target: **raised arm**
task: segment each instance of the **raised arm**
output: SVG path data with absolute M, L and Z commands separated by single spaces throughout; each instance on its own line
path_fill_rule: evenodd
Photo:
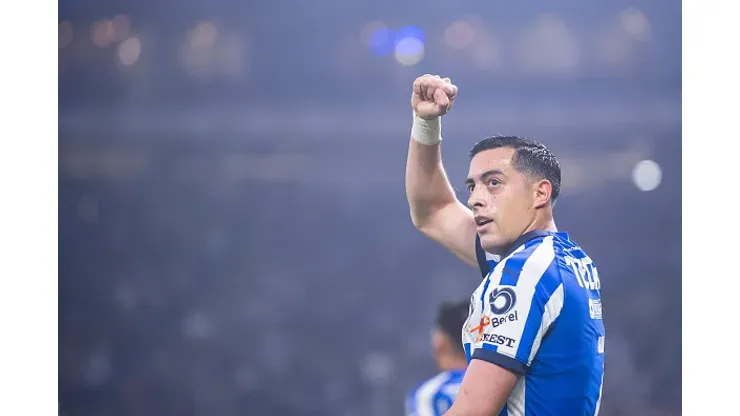
M 405 185 L 412 220 L 416 228 L 425 235 L 448 249 L 465 262 L 473 266 L 478 266 L 476 254 L 476 231 L 472 213 L 465 205 L 458 201 L 444 170 L 441 158 L 440 144 L 441 136 L 441 118 L 451 108 L 457 93 L 457 87 L 452 84 L 449 78 L 440 78 L 439 76 L 425 75 L 414 80 L 411 104 L 414 111 L 414 116 L 406 168 Z

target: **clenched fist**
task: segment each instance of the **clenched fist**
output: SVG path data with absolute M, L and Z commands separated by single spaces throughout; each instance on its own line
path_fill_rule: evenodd
M 426 74 L 416 79 L 413 84 L 413 89 L 411 103 L 413 109 L 418 117 L 429 120 L 445 115 L 450 109 L 454 102 L 457 92 L 457 87 L 451 83 L 450 78 L 445 78 L 435 75 Z

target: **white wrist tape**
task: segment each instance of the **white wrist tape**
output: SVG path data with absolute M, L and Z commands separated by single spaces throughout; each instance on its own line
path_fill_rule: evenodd
M 414 114 L 411 135 L 412 139 L 422 144 L 431 145 L 439 144 L 442 140 L 441 131 L 441 116 L 430 120 L 424 119 Z

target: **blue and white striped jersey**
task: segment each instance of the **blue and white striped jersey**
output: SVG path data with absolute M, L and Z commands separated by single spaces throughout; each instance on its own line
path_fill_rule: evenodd
M 432 378 L 422 383 L 409 393 L 406 399 L 405 406 L 405 412 L 406 416 L 441 416 L 450 408 L 459 390 L 464 374 L 464 369 L 443 372 Z
M 597 415 L 600 406 L 604 367 L 604 347 L 605 333 L 602 317 L 599 276 L 595 265 L 582 249 L 564 233 L 537 230 L 523 235 L 501 259 L 484 252 L 477 239 L 478 262 L 484 279 L 472 296 L 469 317 L 461 332 L 468 362 L 472 359 L 481 359 L 506 368 L 522 376 L 512 392 L 500 416 L 556 415 L 561 416 Z

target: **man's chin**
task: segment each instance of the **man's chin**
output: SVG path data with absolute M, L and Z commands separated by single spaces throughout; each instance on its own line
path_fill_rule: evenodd
M 502 246 L 505 245 L 501 241 L 501 239 L 489 232 L 487 233 L 479 234 L 481 246 L 486 252 L 493 254 L 500 254 Z

